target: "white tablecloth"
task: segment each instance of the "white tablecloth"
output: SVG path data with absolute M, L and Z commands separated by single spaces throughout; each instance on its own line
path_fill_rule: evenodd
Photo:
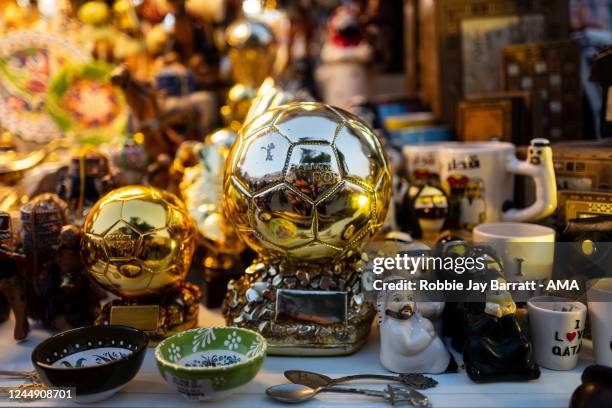
M 378 335 L 374 329 L 368 344 L 354 355 L 343 357 L 267 357 L 263 368 L 253 381 L 240 389 L 232 396 L 222 402 L 200 403 L 186 401 L 164 382 L 155 365 L 153 349 L 149 349 L 140 372 L 125 388 L 112 398 L 94 405 L 98 407 L 140 407 L 144 408 L 190 406 L 231 407 L 249 408 L 268 406 L 287 406 L 267 399 L 265 389 L 272 385 L 286 382 L 282 372 L 289 369 L 299 369 L 320 372 L 332 377 L 361 373 L 386 373 L 378 361 Z M 580 384 L 580 376 L 584 368 L 593 362 L 590 342 L 585 343 L 577 369 L 570 371 L 554 371 L 543 369 L 539 380 L 527 383 L 508 383 L 476 384 L 470 381 L 465 372 L 434 376 L 439 383 L 436 387 L 425 391 L 435 407 L 539 407 L 567 407 L 573 390 Z M 0 370 L 31 370 L 30 355 L 34 346 L 51 334 L 35 326 L 25 342 L 16 343 L 12 338 L 13 320 L 0 325 Z M 386 403 L 365 397 L 342 394 L 325 394 L 318 395 L 317 399 L 301 405 L 305 407 L 383 407 Z M 19 403 L 0 397 L 0 407 L 83 406 L 66 402 L 50 401 L 38 401 Z M 219 312 L 201 308 L 200 326 L 224 325 Z M 371 388 L 384 388 L 384 382 L 364 382 L 350 384 Z M 0 380 L 0 385 L 7 386 L 17 384 L 6 380 Z

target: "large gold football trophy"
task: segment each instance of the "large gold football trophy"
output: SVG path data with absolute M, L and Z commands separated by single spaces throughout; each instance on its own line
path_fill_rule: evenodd
M 105 304 L 96 324 L 124 324 L 147 331 L 154 341 L 196 326 L 201 292 L 196 286 L 183 281 L 187 274 L 195 248 L 196 228 L 183 203 L 174 195 L 149 186 L 129 186 L 114 190 L 103 197 L 92 207 L 84 223 L 81 247 L 81 255 L 89 275 L 99 284 L 120 298 Z
M 223 308 L 226 323 L 257 330 L 268 339 L 270 354 L 339 355 L 356 351 L 366 341 L 376 308 L 365 298 L 361 288 L 361 271 L 364 265 L 362 247 L 382 225 L 391 197 L 391 179 L 386 156 L 377 137 L 361 120 L 349 113 L 320 103 L 301 102 L 282 106 L 265 112 L 244 126 L 228 158 L 224 187 L 224 204 L 226 213 L 240 236 L 259 256 L 240 279 L 230 282 Z

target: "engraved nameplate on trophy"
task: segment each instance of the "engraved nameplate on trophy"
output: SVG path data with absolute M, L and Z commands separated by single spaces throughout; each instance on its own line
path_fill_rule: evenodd
M 322 324 L 346 324 L 347 318 L 347 308 L 348 300 L 346 292 L 300 290 L 284 289 L 278 289 L 276 293 L 276 310 L 275 321 L 292 320 Z
M 140 305 L 136 306 L 112 306 L 110 312 L 110 325 L 121 325 L 128 326 L 145 331 L 154 331 L 158 329 L 159 313 L 159 305 Z

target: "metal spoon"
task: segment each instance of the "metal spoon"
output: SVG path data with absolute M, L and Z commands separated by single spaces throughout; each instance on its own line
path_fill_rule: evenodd
M 421 374 L 402 374 L 395 376 L 391 375 L 363 374 L 346 376 L 334 379 L 322 374 L 301 370 L 288 370 L 283 373 L 287 379 L 293 383 L 307 386 L 311 388 L 326 387 L 349 381 L 361 379 L 374 379 L 398 382 L 415 389 L 427 389 L 437 386 L 437 381 Z
M 410 404 L 415 407 L 424 408 L 430 406 L 428 398 L 422 394 L 415 390 L 400 386 L 388 385 L 385 391 L 352 388 L 330 387 L 321 387 L 313 388 L 299 384 L 281 384 L 270 387 L 266 390 L 266 394 L 270 397 L 278 401 L 286 403 L 300 403 L 311 399 L 321 392 L 346 393 L 357 394 L 381 398 L 389 402 L 393 405 L 404 402 Z

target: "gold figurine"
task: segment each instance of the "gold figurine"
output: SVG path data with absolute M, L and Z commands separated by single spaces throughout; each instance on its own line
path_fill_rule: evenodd
M 375 313 L 375 306 L 365 298 L 361 288 L 361 272 L 365 257 L 361 249 L 382 225 L 389 205 L 391 193 L 391 177 L 386 156 L 378 139 L 362 120 L 347 112 L 321 103 L 302 102 L 282 106 L 268 111 L 249 122 L 242 130 L 228 158 L 224 189 L 224 203 L 226 214 L 243 240 L 260 255 L 239 280 L 230 282 L 223 308 L 226 323 L 257 330 L 268 339 L 270 352 L 274 354 L 329 355 L 347 354 L 356 351 L 366 339 Z
M 238 132 L 242 126 L 258 88 L 273 71 L 273 67 L 276 56 L 276 41 L 273 33 L 267 25 L 252 18 L 246 17 L 238 20 L 230 25 L 226 31 L 229 58 L 232 66 L 232 75 L 236 84 L 230 89 L 227 98 L 226 105 L 221 108 L 221 114 L 231 130 Z
M 204 267 L 218 270 L 227 270 L 233 267 L 244 250 L 244 246 L 227 220 L 222 208 L 223 194 L 223 177 L 225 169 L 225 162 L 236 136 L 231 130 L 223 128 L 207 136 L 203 142 L 186 141 L 180 146 L 173 168 L 181 170 L 183 176 L 179 186 L 182 197 L 191 215 L 195 221 L 199 232 L 200 242 L 206 249 L 206 255 L 204 259 Z M 185 159 L 194 161 L 193 165 L 189 166 L 184 163 Z
M 114 190 L 103 197 L 92 207 L 85 221 L 81 246 L 81 254 L 89 275 L 102 286 L 121 298 L 106 304 L 96 324 L 127 324 L 150 332 L 154 339 L 159 339 L 193 327 L 197 324 L 198 307 L 201 294 L 196 286 L 182 281 L 187 275 L 195 248 L 196 228 L 183 203 L 174 195 L 149 186 L 129 186 Z

